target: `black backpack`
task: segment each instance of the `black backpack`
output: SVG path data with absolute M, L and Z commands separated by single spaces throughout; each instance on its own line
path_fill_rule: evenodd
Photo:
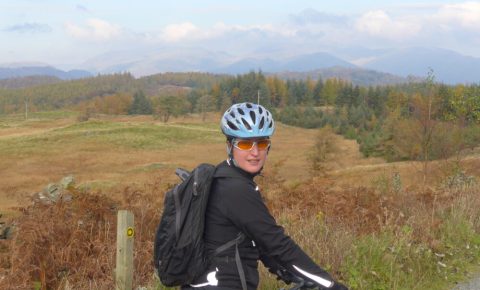
M 213 177 L 216 167 L 210 164 L 201 164 L 191 172 L 178 168 L 175 173 L 181 178 L 182 182 L 166 193 L 164 201 L 164 210 L 156 234 L 154 246 L 154 265 L 161 282 L 166 286 L 179 286 L 191 284 L 200 276 L 206 272 L 212 257 L 207 256 L 203 236 L 205 221 L 205 215 Z M 245 279 L 238 251 L 238 244 L 243 241 L 244 235 L 240 232 L 238 237 L 217 248 L 212 256 L 216 255 L 235 245 L 237 266 L 242 282 L 242 288 L 246 289 Z

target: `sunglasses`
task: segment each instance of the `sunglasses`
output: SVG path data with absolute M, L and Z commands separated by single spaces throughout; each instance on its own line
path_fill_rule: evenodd
M 258 150 L 266 150 L 270 147 L 271 143 L 270 139 L 261 139 L 259 140 L 235 140 L 233 141 L 233 145 L 237 148 L 241 150 L 249 151 L 252 150 L 255 145 L 257 145 Z

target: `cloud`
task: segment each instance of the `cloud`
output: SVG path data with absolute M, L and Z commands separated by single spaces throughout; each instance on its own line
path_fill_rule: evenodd
M 184 22 L 186 23 L 176 24 L 172 24 L 165 27 L 162 32 L 162 39 L 168 42 L 177 42 L 184 39 L 191 38 L 197 38 L 196 35 L 198 36 L 198 33 L 200 33 L 200 29 L 196 27 L 196 26 L 189 22 Z
M 241 36 L 256 35 L 276 35 L 291 36 L 295 34 L 294 30 L 285 29 L 284 27 L 278 27 L 270 24 L 258 25 L 227 25 L 222 22 L 218 22 L 211 27 L 202 29 L 189 22 L 168 25 L 161 31 L 160 36 L 161 40 L 171 43 L 201 41 L 227 37 L 233 35 Z
M 475 31 L 480 32 L 480 2 L 463 2 L 465 3 L 454 4 L 450 4 L 442 6 L 436 14 L 431 17 L 433 21 L 438 23 L 445 28 L 451 28 L 460 27 L 466 29 Z
M 368 35 L 391 40 L 396 40 L 400 41 L 417 36 L 421 29 L 421 25 L 411 19 L 392 19 L 385 11 L 379 10 L 371 11 L 364 14 L 358 19 L 356 21 L 354 27 L 357 31 L 364 33 Z
M 67 33 L 76 38 L 92 39 L 97 40 L 108 40 L 119 37 L 121 34 L 121 30 L 119 26 L 115 25 L 103 20 L 99 19 L 88 19 L 85 27 L 79 26 L 75 24 L 70 23 L 66 23 L 65 26 Z
M 52 29 L 49 25 L 45 24 L 33 23 L 22 23 L 24 24 L 19 24 L 7 27 L 8 28 L 2 29 L 7 32 L 22 33 L 48 33 L 52 31 Z
M 342 16 L 321 12 L 311 8 L 304 10 L 297 14 L 293 14 L 289 16 L 289 21 L 297 25 L 316 24 L 328 23 L 333 24 L 343 24 L 348 21 L 348 17 Z
M 480 2 L 466 2 L 461 4 L 409 5 L 394 6 L 388 9 L 367 11 L 362 14 L 338 15 L 326 13 L 312 9 L 306 9 L 296 14 L 290 14 L 284 22 L 270 23 L 259 23 L 248 25 L 232 25 L 219 22 L 209 27 L 201 27 L 192 22 L 172 24 L 165 27 L 150 40 L 157 42 L 167 42 L 173 45 L 194 45 L 202 47 L 213 47 L 217 50 L 245 54 L 261 51 L 267 53 L 269 49 L 279 53 L 283 51 L 287 54 L 291 53 L 323 51 L 338 52 L 341 48 L 362 47 L 379 49 L 403 46 L 435 46 L 463 51 L 474 51 L 480 37 Z
M 370 57 L 375 53 L 375 49 L 386 49 L 403 46 L 434 46 L 453 49 L 477 55 L 480 38 L 480 34 L 475 32 L 480 30 L 480 3 L 467 2 L 453 5 L 403 6 L 399 9 L 379 10 L 368 11 L 362 14 L 342 15 L 329 14 L 311 9 L 304 10 L 297 14 L 293 14 L 277 22 L 267 23 L 261 21 L 247 25 L 233 25 L 221 21 L 209 26 L 203 26 L 193 21 L 174 23 L 147 32 L 143 31 L 135 32 L 100 19 L 90 19 L 82 23 L 65 23 L 65 30 L 73 37 L 86 41 L 86 45 L 93 45 L 91 50 L 98 50 L 100 46 L 114 50 L 121 48 L 134 50 L 138 57 L 139 51 L 157 51 L 162 47 L 168 47 L 168 51 L 176 52 L 182 48 L 189 48 L 213 50 L 235 58 L 246 57 L 268 57 L 275 58 L 286 57 L 302 53 L 312 53 L 321 51 L 330 52 L 346 58 Z M 90 39 L 97 42 L 87 43 Z M 359 47 L 366 50 L 358 51 Z

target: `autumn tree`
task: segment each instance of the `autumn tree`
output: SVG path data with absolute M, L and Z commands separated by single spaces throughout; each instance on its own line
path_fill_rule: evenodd
M 339 89 L 339 83 L 337 79 L 327 79 L 322 88 L 322 92 L 321 95 L 322 95 L 325 102 L 325 105 L 331 105 L 335 104 Z
M 196 110 L 201 114 L 202 118 L 202 121 L 205 121 L 207 112 L 211 112 L 215 110 L 216 106 L 214 97 L 210 95 L 204 95 L 198 99 Z
M 175 96 L 161 96 L 163 97 L 158 97 L 153 100 L 154 113 L 156 118 L 161 118 L 164 123 L 168 122 L 171 116 L 177 117 L 178 116 L 187 113 L 190 109 L 190 104 L 185 97 Z
M 95 98 L 91 101 L 93 109 L 97 113 L 101 113 L 105 114 L 114 115 L 127 114 L 132 104 L 132 96 L 128 94 L 124 93 L 116 93 L 118 94 L 113 94 L 100 97 L 100 96 Z
M 275 107 L 283 107 L 286 105 L 287 101 L 287 95 L 288 93 L 287 88 L 285 82 L 276 77 L 267 77 L 266 80 L 266 84 L 270 92 L 270 104 L 274 106 Z

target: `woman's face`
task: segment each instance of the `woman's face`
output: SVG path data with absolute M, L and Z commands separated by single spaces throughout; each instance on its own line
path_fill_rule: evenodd
M 254 174 L 261 170 L 265 163 L 268 152 L 268 148 L 270 147 L 270 140 L 265 138 L 259 138 L 257 139 L 236 139 L 232 141 L 233 145 L 233 156 L 238 166 L 245 171 Z

